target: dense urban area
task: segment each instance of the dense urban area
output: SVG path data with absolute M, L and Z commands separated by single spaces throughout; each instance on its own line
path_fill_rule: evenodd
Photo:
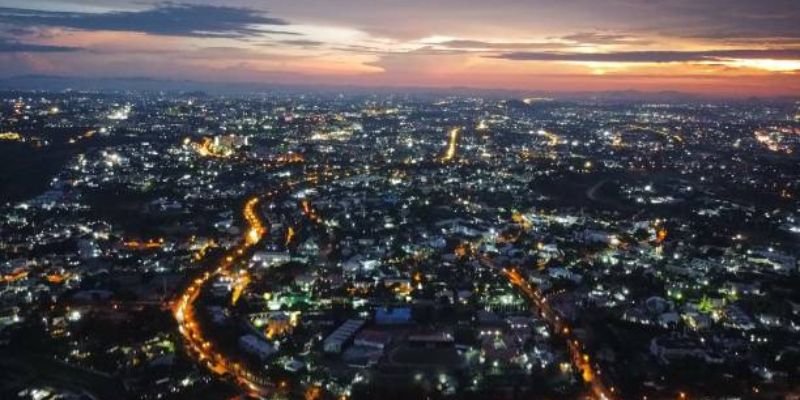
M 154 92 L 0 92 L 0 399 L 220 399 L 224 398 L 351 399 L 560 399 L 797 399 L 800 392 L 800 102 L 784 100 L 649 101 L 419 94 L 396 95 L 281 93 L 242 96 Z

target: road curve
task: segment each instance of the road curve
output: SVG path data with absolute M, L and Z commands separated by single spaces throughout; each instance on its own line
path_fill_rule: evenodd
M 260 241 L 267 232 L 266 225 L 257 212 L 257 207 L 261 199 L 257 196 L 253 196 L 246 201 L 242 211 L 242 215 L 247 225 L 239 244 L 227 252 L 213 270 L 205 272 L 193 280 L 175 299 L 172 306 L 173 315 L 178 324 L 179 331 L 183 337 L 190 354 L 213 373 L 220 376 L 231 376 L 236 383 L 252 396 L 260 397 L 269 393 L 270 389 L 269 385 L 260 382 L 257 376 L 219 351 L 203 332 L 196 319 L 196 301 L 202 291 L 211 281 L 213 277 L 227 273 L 243 257 L 246 252 Z

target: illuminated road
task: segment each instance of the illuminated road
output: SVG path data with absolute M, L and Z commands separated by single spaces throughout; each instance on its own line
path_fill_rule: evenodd
M 548 139 L 548 145 L 552 147 L 559 145 L 562 141 L 560 137 L 554 133 L 543 130 L 539 130 L 537 133 L 538 135 L 543 136 Z
M 449 134 L 448 146 L 444 156 L 443 155 L 442 161 L 451 161 L 455 157 L 457 148 L 457 144 L 461 129 L 462 128 L 452 128 Z
M 254 396 L 264 396 L 270 389 L 256 382 L 253 374 L 217 350 L 201 329 L 197 322 L 196 317 L 195 303 L 201 292 L 213 277 L 229 273 L 232 267 L 239 261 L 246 251 L 259 242 L 266 233 L 266 229 L 256 210 L 259 203 L 259 197 L 252 197 L 246 201 L 242 214 L 247 226 L 244 235 L 240 244 L 229 251 L 216 266 L 214 270 L 205 272 L 194 280 L 177 298 L 173 306 L 173 314 L 179 326 L 179 331 L 184 338 L 190 354 L 215 374 L 220 376 L 229 375 L 241 386 Z
M 292 181 L 282 184 L 280 190 L 274 190 L 261 197 L 255 195 L 246 201 L 242 211 L 242 215 L 246 225 L 242 238 L 237 246 L 228 251 L 211 271 L 207 271 L 192 281 L 186 289 L 177 296 L 172 306 L 173 315 L 178 323 L 179 330 L 184 339 L 189 353 L 214 374 L 223 377 L 230 377 L 251 397 L 264 397 L 270 394 L 274 385 L 259 375 L 252 372 L 217 349 L 214 344 L 202 330 L 196 319 L 196 302 L 201 293 L 214 277 L 221 276 L 234 277 L 237 288 L 232 297 L 234 304 L 249 281 L 249 276 L 233 273 L 233 268 L 247 253 L 247 251 L 260 242 L 267 232 L 266 224 L 261 218 L 257 210 L 262 198 L 272 198 L 280 191 L 286 191 L 305 181 Z M 316 178 L 308 178 L 304 183 L 315 182 Z
M 516 269 L 498 268 L 491 259 L 481 255 L 480 261 L 485 266 L 498 271 L 510 281 L 538 310 L 540 315 L 551 327 L 555 332 L 566 340 L 573 366 L 580 372 L 584 382 L 588 384 L 595 399 L 604 400 L 614 399 L 613 392 L 608 390 L 599 378 L 597 373 L 591 364 L 589 356 L 582 351 L 580 342 L 574 336 L 569 326 L 559 318 L 545 298 L 540 295 L 519 273 Z

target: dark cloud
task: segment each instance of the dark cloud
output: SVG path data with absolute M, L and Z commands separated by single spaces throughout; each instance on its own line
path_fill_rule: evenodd
M 537 42 L 491 42 L 476 40 L 468 40 L 459 39 L 455 40 L 451 40 L 439 43 L 436 45 L 454 49 L 491 49 L 495 50 L 512 49 L 526 49 L 559 48 L 563 46 L 559 43 Z
M 794 45 L 800 45 L 800 32 L 789 29 L 778 29 L 772 26 L 771 29 L 724 28 L 720 28 L 712 30 L 707 28 L 689 29 L 674 33 L 667 31 L 666 34 L 673 34 L 678 37 L 693 39 L 698 39 L 707 40 L 724 43 L 745 43 L 750 42 L 767 43 L 777 43 L 779 42 Z
M 339 51 L 355 53 L 372 54 L 386 54 L 387 52 L 380 48 L 372 46 L 358 45 L 344 45 L 340 46 L 333 47 L 333 50 L 337 50 Z
M 690 62 L 711 61 L 717 61 L 731 59 L 800 59 L 800 49 L 753 50 L 747 49 L 734 50 L 684 51 L 635 51 L 600 53 L 574 53 L 552 52 L 513 52 L 492 56 L 494 58 L 523 61 L 564 61 L 587 62 L 614 62 L 647 63 Z
M 81 50 L 80 48 L 48 45 L 33 44 L 4 39 L 0 39 L 0 53 L 16 53 L 39 52 L 69 52 Z
M 789 38 L 800 39 L 800 5 L 797 0 L 701 0 L 617 0 L 623 2 L 638 3 L 642 11 L 651 14 L 651 18 L 631 19 L 628 25 L 632 27 L 637 26 L 646 31 L 661 32 L 667 35 L 713 40 L 729 40 L 734 38 L 757 39 Z
M 296 39 L 292 40 L 283 40 L 278 43 L 285 44 L 294 46 L 311 47 L 315 47 L 320 46 L 324 44 L 323 42 L 311 40 L 303 39 Z
M 451 49 L 478 50 L 493 50 L 498 51 L 507 50 L 511 51 L 520 50 L 561 50 L 585 44 L 604 44 L 615 45 L 619 44 L 632 45 L 644 45 L 651 44 L 651 42 L 628 35 L 615 33 L 597 32 L 580 32 L 560 37 L 555 37 L 547 39 L 553 41 L 529 42 L 492 42 L 477 40 L 471 40 L 459 39 L 436 43 L 437 46 L 445 47 Z
M 428 55 L 449 55 L 473 53 L 475 52 L 467 49 L 449 48 L 442 48 L 430 45 L 410 50 L 389 50 L 382 48 L 370 46 L 356 45 L 347 45 L 345 46 L 338 46 L 333 48 L 334 50 L 364 54 L 371 54 L 385 56 L 400 56 L 407 55 L 411 56 Z
M 154 8 L 141 11 L 118 11 L 103 13 L 89 13 L 44 11 L 15 8 L 0 8 L 0 23 L 18 27 L 38 26 L 43 27 L 58 27 L 87 30 L 129 31 L 160 35 L 179 36 L 236 38 L 268 33 L 290 33 L 265 29 L 258 25 L 283 26 L 289 23 L 282 19 L 268 16 L 261 12 L 245 8 L 207 5 L 194 5 L 171 3 L 161 3 Z
M 492 42 L 477 40 L 469 40 L 459 39 L 436 43 L 436 45 L 454 49 L 483 50 L 531 50 L 535 49 L 544 50 L 561 50 L 581 45 L 587 44 L 596 45 L 600 44 L 613 45 L 647 45 L 653 42 L 631 36 L 624 34 L 604 32 L 580 32 L 564 36 L 548 38 L 548 41 L 532 42 Z
M 585 44 L 616 45 L 620 44 L 633 45 L 643 45 L 650 44 L 651 42 L 628 35 L 616 33 L 602 32 L 580 32 L 560 37 L 559 39 L 579 44 Z

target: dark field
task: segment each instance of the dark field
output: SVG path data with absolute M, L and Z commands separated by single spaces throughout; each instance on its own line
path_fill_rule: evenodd
M 46 190 L 51 180 L 75 152 L 72 148 L 55 148 L 51 146 L 44 148 L 35 148 L 26 143 L 0 143 L 0 158 L 4 165 L 0 170 L 0 202 L 11 202 L 20 201 L 32 197 Z

